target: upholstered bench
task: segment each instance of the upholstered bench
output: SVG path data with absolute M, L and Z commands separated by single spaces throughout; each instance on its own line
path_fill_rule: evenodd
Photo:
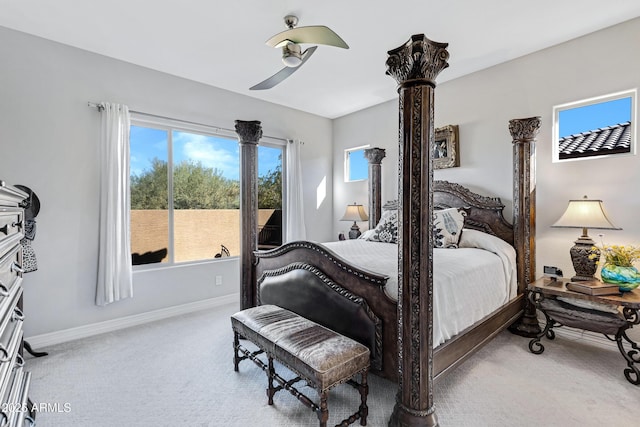
M 240 360 L 248 359 L 252 360 L 267 373 L 268 384 L 267 393 L 269 406 L 273 404 L 273 397 L 276 392 L 286 389 L 317 414 L 321 427 L 326 427 L 329 414 L 327 400 L 329 389 L 341 383 L 348 383 L 359 390 L 361 402 L 357 412 L 341 422 L 338 426 L 346 426 L 360 419 L 360 424 L 365 426 L 368 413 L 366 402 L 368 392 L 367 377 L 370 360 L 369 349 L 365 346 L 287 310 L 273 305 L 263 305 L 241 311 L 231 316 L 231 321 L 234 334 L 234 370 L 238 372 Z M 317 390 L 320 397 L 319 406 L 292 385 L 301 380 L 305 380 L 307 384 Z M 274 370 L 273 363 L 274 359 L 288 368 L 299 377 L 286 381 Z M 240 345 L 240 336 L 256 345 L 259 349 L 253 353 Z M 268 360 L 266 365 L 257 355 L 265 353 Z M 357 374 L 362 376 L 359 384 L 355 379 Z M 281 385 L 274 388 L 274 379 Z

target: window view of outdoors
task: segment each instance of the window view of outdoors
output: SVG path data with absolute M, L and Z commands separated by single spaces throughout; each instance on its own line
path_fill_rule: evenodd
M 165 130 L 133 125 L 131 129 L 131 219 L 132 261 L 134 265 L 162 262 L 187 262 L 239 255 L 240 248 L 239 237 L 240 228 L 239 206 L 240 178 L 238 141 L 234 139 L 170 129 Z M 267 244 L 278 245 L 282 243 L 282 188 L 281 183 L 282 161 L 282 149 L 265 146 L 258 147 L 259 174 L 259 226 L 270 230 L 260 234 Z
M 130 126 L 130 180 L 131 202 L 131 248 L 133 265 L 145 264 L 159 262 L 167 262 L 169 258 L 168 176 L 167 168 L 168 160 L 168 130 L 154 129 L 136 126 Z
M 239 255 L 240 250 L 239 237 L 239 147 L 237 141 L 232 139 L 189 133 L 181 131 L 173 131 L 173 180 L 174 234 L 175 262 L 180 262 L 210 259 L 216 256 Z
M 364 153 L 365 148 L 354 148 L 345 150 L 345 181 L 348 182 L 368 179 L 368 160 L 365 158 Z
M 283 232 L 282 225 L 282 148 L 265 146 L 259 146 L 258 151 L 258 206 L 259 210 L 258 221 L 259 232 L 258 237 L 258 249 L 270 249 L 282 245 L 283 241 L 282 236 Z
M 557 128 L 556 141 L 557 160 L 573 160 L 581 158 L 590 158 L 614 154 L 626 154 L 632 152 L 633 138 L 633 128 L 632 117 L 634 109 L 634 93 L 626 92 L 620 95 L 611 95 L 592 100 L 581 101 L 566 105 L 554 107 L 554 111 Z

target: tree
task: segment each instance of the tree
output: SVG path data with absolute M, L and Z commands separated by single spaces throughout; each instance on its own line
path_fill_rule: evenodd
M 239 209 L 239 201 L 240 185 L 239 181 L 225 178 L 219 170 L 203 166 L 200 162 L 185 160 L 175 166 L 173 172 L 173 198 L 174 209 Z M 151 163 L 151 169 L 143 171 L 140 175 L 132 175 L 130 180 L 131 196 L 131 209 L 137 210 L 144 209 L 168 209 L 168 162 L 154 158 Z M 260 209 L 282 209 L 282 176 L 281 165 L 258 179 L 258 205 Z
M 146 170 L 140 175 L 132 175 L 130 179 L 131 203 L 131 209 L 168 209 L 168 180 L 167 165 L 166 161 L 155 158 L 151 162 L 152 165 L 151 170 Z
M 174 209 L 239 209 L 239 181 L 231 180 L 223 177 L 221 172 L 214 168 L 205 167 L 199 162 L 183 161 L 174 168 Z
M 282 181 L 281 162 L 274 171 L 269 170 L 267 174 L 258 178 L 258 205 L 259 209 L 282 209 Z
M 224 178 L 218 169 L 204 167 L 200 162 L 184 161 L 174 167 L 173 180 L 174 209 L 239 209 L 239 181 Z M 168 173 L 167 162 L 154 157 L 151 170 L 145 170 L 141 175 L 131 175 L 131 209 L 168 209 Z

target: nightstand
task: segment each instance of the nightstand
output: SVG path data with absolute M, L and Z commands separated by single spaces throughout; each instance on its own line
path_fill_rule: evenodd
M 640 371 L 636 365 L 640 363 L 640 346 L 628 337 L 626 331 L 636 325 L 640 324 L 640 289 L 618 295 L 593 296 L 571 291 L 566 288 L 566 283 L 571 280 L 565 278 L 554 280 L 547 278 L 541 278 L 530 284 L 528 296 L 530 300 L 545 317 L 546 324 L 543 330 L 529 342 L 529 350 L 536 355 L 544 352 L 544 347 L 541 343 L 541 338 L 545 336 L 552 341 L 555 337 L 553 327 L 564 326 L 587 330 L 603 334 L 609 339 L 616 342 L 619 350 L 627 363 L 624 373 L 627 380 L 634 385 L 640 385 Z M 631 346 L 631 350 L 624 349 L 625 342 Z

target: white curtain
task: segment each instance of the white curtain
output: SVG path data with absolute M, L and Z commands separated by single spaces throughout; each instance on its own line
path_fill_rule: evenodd
M 130 148 L 129 143 L 130 121 L 129 111 L 127 105 L 102 103 L 100 107 L 102 111 L 101 116 L 100 160 L 101 166 L 100 213 L 99 256 L 96 304 L 102 306 L 132 296 L 133 291 L 130 240 L 130 209 L 129 176 Z
M 306 230 L 304 222 L 304 210 L 302 178 L 302 174 L 300 158 L 300 154 L 302 142 L 298 140 L 288 140 L 286 152 L 286 219 L 285 238 L 287 242 L 298 240 L 304 240 L 306 237 Z

